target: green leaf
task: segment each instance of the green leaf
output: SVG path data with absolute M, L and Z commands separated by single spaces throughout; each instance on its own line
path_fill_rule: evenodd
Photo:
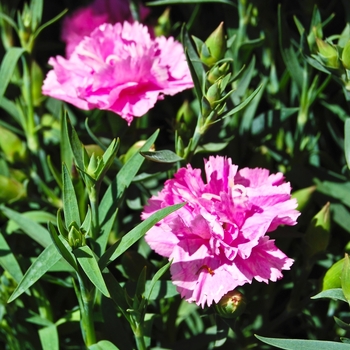
M 99 264 L 102 270 L 111 262 L 117 258 L 142 237 L 146 234 L 147 231 L 163 218 L 185 205 L 185 203 L 181 203 L 161 209 L 156 212 L 133 229 L 130 231 L 108 249 L 101 257 Z
M 65 238 L 60 238 L 63 236 L 58 236 L 58 234 L 55 227 L 54 226 L 50 221 L 48 225 L 49 227 L 49 231 L 51 235 L 51 237 L 56 247 L 64 259 L 77 271 L 78 269 L 74 256 L 71 251 L 71 247 L 68 244 L 64 239 Z
M 321 292 L 316 295 L 311 297 L 311 299 L 328 298 L 339 300 L 347 302 L 346 298 L 344 296 L 343 292 L 341 288 L 333 288 L 335 289 L 331 289 L 325 290 Z
M 303 84 L 303 70 L 299 63 L 297 55 L 291 45 L 290 36 L 286 27 L 285 23 L 288 23 L 282 17 L 281 5 L 279 5 L 278 10 L 278 23 L 279 43 L 282 57 L 292 79 L 293 79 L 301 92 Z
M 175 163 L 184 159 L 180 157 L 175 153 L 170 150 L 159 150 L 161 151 L 156 151 L 140 152 L 140 154 L 146 158 L 146 159 L 154 162 L 163 163 Z
M 2 211 L 9 219 L 14 221 L 23 231 L 34 240 L 44 247 L 48 247 L 52 242 L 49 232 L 39 224 L 23 215 L 8 208 L 4 206 L 0 206 Z
M 347 118 L 345 122 L 344 129 L 345 129 L 344 146 L 345 156 L 348 167 L 350 170 L 350 118 Z
M 329 341 L 308 340 L 286 339 L 267 338 L 255 335 L 259 340 L 263 342 L 281 349 L 292 350 L 297 350 L 295 349 L 302 350 L 349 350 L 349 345 L 346 344 Z
M 23 274 L 15 256 L 12 253 L 11 249 L 7 243 L 3 235 L 0 230 L 0 264 L 2 268 L 8 272 L 18 284 L 23 277 Z
M 90 346 L 89 347 L 88 349 L 91 350 L 119 350 L 119 348 L 117 347 L 109 341 L 105 340 L 102 340 L 97 343 Z
M 121 169 L 106 191 L 100 203 L 99 208 L 100 229 L 101 233 L 96 242 L 100 248 L 100 252 L 96 252 L 99 256 L 104 252 L 108 241 L 108 238 L 114 224 L 118 207 L 125 190 L 130 184 L 143 163 L 145 158 L 138 153 L 135 153 L 126 163 Z M 159 130 L 151 136 L 140 150 L 141 151 L 148 151 L 156 140 Z
M 324 291 L 330 289 L 341 288 L 341 276 L 344 263 L 344 258 L 342 259 L 331 266 L 326 273 L 323 279 L 323 283 L 322 290 Z
M 85 273 L 90 280 L 105 296 L 110 297 L 110 295 L 104 280 L 100 269 L 97 261 L 94 254 L 91 249 L 87 246 L 77 247 L 73 252 L 77 259 L 79 264 L 82 268 Z
M 0 69 L 0 82 L 1 80 L 0 89 L 0 101 L 1 101 L 4 94 L 13 74 L 15 68 L 18 60 L 22 55 L 25 51 L 25 49 L 17 47 L 13 47 L 9 48 L 4 57 L 1 64 Z
M 39 335 L 41 343 L 43 350 L 59 350 L 59 340 L 58 333 L 56 325 L 52 325 L 44 328 L 39 329 Z
M 66 227 L 69 229 L 72 222 L 76 222 L 79 227 L 81 224 L 79 209 L 78 202 L 73 184 L 69 173 L 65 164 L 63 164 L 62 169 L 63 194 L 63 199 L 64 215 Z
M 34 39 L 35 38 L 39 35 L 41 31 L 50 25 L 57 21 L 62 17 L 68 12 L 68 9 L 65 9 L 56 16 L 47 22 L 42 25 L 37 29 L 33 35 Z
M 350 301 L 350 262 L 348 254 L 345 254 L 345 255 L 342 272 L 341 277 L 341 285 L 344 296 L 349 303 Z
M 158 281 L 164 274 L 169 268 L 171 264 L 170 260 L 169 262 L 157 271 L 155 275 L 154 275 L 152 279 L 149 287 L 149 291 L 147 296 L 147 300 L 150 300 L 150 298 L 153 292 L 153 289 Z
M 176 286 L 170 281 L 158 280 L 153 285 L 152 281 L 147 281 L 146 284 L 145 295 L 148 295 L 147 299 L 150 300 L 155 300 L 170 298 L 179 294 L 176 289 Z
M 32 0 L 31 3 L 31 10 L 32 18 L 31 20 L 37 24 L 37 25 L 41 23 L 42 18 L 43 6 L 43 0 Z
M 29 268 L 15 290 L 10 297 L 8 303 L 14 300 L 34 284 L 38 280 L 55 264 L 61 259 L 61 255 L 58 251 L 52 242 L 38 257 Z

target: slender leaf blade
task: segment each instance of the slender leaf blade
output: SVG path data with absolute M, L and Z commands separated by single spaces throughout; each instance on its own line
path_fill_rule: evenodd
M 108 249 L 101 257 L 100 261 L 100 265 L 101 269 L 105 268 L 108 264 L 117 258 L 142 237 L 146 234 L 146 232 L 158 222 L 165 217 L 185 205 L 185 203 L 182 203 L 167 207 L 157 211 L 125 235 L 117 242 Z
M 340 343 L 329 341 L 310 340 L 294 339 L 286 339 L 268 338 L 255 335 L 259 340 L 265 343 L 276 347 L 281 349 L 290 350 L 297 350 L 295 349 L 302 350 L 349 350 L 349 345 L 344 343 Z
M 10 297 L 8 303 L 14 300 L 34 284 L 38 280 L 55 264 L 61 259 L 61 255 L 58 251 L 52 242 L 38 257 L 29 268 L 26 272 L 24 276 Z
M 53 324 L 47 327 L 39 329 L 39 335 L 41 343 L 43 350 L 59 350 L 59 340 L 57 328 L 55 324 Z
M 105 296 L 110 297 L 110 295 L 104 280 L 100 269 L 97 261 L 94 254 L 91 249 L 87 246 L 77 247 L 73 252 L 76 257 L 79 264 L 82 268 L 87 276 L 90 280 Z

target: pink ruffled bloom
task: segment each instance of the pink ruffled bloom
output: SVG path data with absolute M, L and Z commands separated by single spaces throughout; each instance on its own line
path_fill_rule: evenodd
M 110 23 L 114 24 L 118 22 L 122 22 L 126 21 L 130 22 L 134 22 L 130 9 L 130 4 L 128 0 L 96 0 L 90 5 L 77 10 L 69 16 L 65 17 L 62 27 L 61 39 L 66 43 L 66 56 L 68 59 L 78 44 L 83 40 L 85 36 L 89 36 L 95 28 L 104 23 Z M 140 18 L 142 21 L 146 18 L 150 11 L 145 6 L 140 6 Z
M 182 297 L 203 307 L 218 302 L 226 293 L 255 279 L 260 282 L 276 281 L 282 277 L 281 270 L 289 270 L 293 261 L 278 249 L 266 233 L 274 230 L 280 225 L 295 225 L 299 213 L 296 209 L 298 202 L 290 197 L 291 185 L 285 182 L 282 173 L 270 174 L 268 170 L 259 168 L 245 168 L 238 171 L 238 167 L 229 159 L 218 156 L 205 161 L 206 183 L 201 179 L 201 169 L 194 169 L 189 165 L 178 170 L 173 179 L 167 180 L 163 190 L 151 198 L 142 215 L 144 220 L 157 210 L 177 203 L 186 202 L 185 206 L 162 220 L 147 233 L 145 238 L 150 247 L 159 254 L 173 261 L 170 269 L 173 281 Z
M 69 59 L 58 56 L 49 60 L 49 64 L 53 66 L 53 70 L 49 71 L 43 85 L 43 94 L 68 102 L 82 109 L 89 110 L 95 108 L 112 111 L 118 114 L 130 124 L 134 117 L 140 117 L 147 113 L 163 95 L 172 95 L 194 86 L 186 60 L 182 45 L 173 38 L 158 37 L 152 40 L 147 28 L 138 22 L 130 23 L 126 22 L 114 24 L 104 24 L 95 29 L 89 37 L 85 37 L 75 49 Z

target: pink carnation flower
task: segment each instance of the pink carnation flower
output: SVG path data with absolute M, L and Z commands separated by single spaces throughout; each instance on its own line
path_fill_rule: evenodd
M 203 307 L 218 302 L 226 293 L 255 279 L 260 282 L 276 281 L 282 277 L 281 270 L 288 270 L 294 261 L 278 249 L 266 233 L 274 230 L 280 225 L 295 225 L 299 212 L 295 209 L 298 202 L 290 197 L 291 185 L 285 182 L 282 173 L 270 174 L 268 170 L 259 168 L 252 169 L 246 168 L 237 171 L 238 167 L 229 159 L 218 156 L 205 161 L 206 183 L 201 179 L 201 169 L 194 169 L 189 165 L 178 170 L 173 179 L 167 180 L 163 190 L 151 198 L 141 218 L 145 219 L 157 210 L 177 203 L 186 202 L 185 206 L 162 220 L 148 232 L 145 238 L 150 247 L 159 254 L 173 261 L 170 269 L 173 281 L 182 297 Z
M 90 6 L 84 7 L 77 10 L 70 16 L 65 17 L 62 28 L 61 38 L 66 44 L 66 57 L 69 58 L 75 48 L 85 36 L 89 36 L 95 28 L 104 23 L 113 23 L 128 21 L 133 23 L 133 18 L 130 9 L 130 4 L 128 0 L 95 0 Z M 144 20 L 150 11 L 145 7 L 140 5 L 140 14 L 141 20 Z
M 82 109 L 89 110 L 95 108 L 112 111 L 120 115 L 130 124 L 134 117 L 142 116 L 155 105 L 158 99 L 162 99 L 164 95 L 172 95 L 194 86 L 181 44 L 172 38 L 159 37 L 152 39 L 148 31 L 147 27 L 137 22 L 131 23 L 125 22 L 113 24 L 104 24 L 95 29 L 89 37 L 85 37 L 75 49 L 69 59 L 58 56 L 48 61 L 54 67 L 47 75 L 42 88 L 43 94 L 68 102 Z

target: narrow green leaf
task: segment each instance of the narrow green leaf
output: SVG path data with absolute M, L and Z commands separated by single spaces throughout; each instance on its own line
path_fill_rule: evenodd
M 24 128 L 24 124 L 23 121 L 22 116 L 15 103 L 12 101 L 3 96 L 1 100 L 0 98 L 0 107 L 2 108 L 14 118 L 18 124 L 22 126 L 22 128 Z M 7 127 L 8 129 L 17 133 L 18 133 L 18 131 L 13 129 L 11 129 L 11 125 L 9 129 L 9 127 Z
M 102 270 L 111 262 L 117 258 L 142 237 L 146 234 L 147 231 L 163 218 L 185 205 L 187 203 L 181 203 L 161 209 L 156 212 L 122 237 L 122 238 L 109 248 L 101 257 L 99 264 Z
M 147 294 L 147 300 L 150 300 L 150 298 L 153 292 L 153 289 L 158 281 L 164 274 L 169 268 L 171 264 L 170 260 L 169 262 L 157 271 L 153 277 L 150 284 L 148 296 Z
M 176 286 L 170 281 L 159 280 L 152 285 L 151 286 L 152 281 L 147 281 L 146 284 L 145 295 L 148 295 L 147 299 L 150 300 L 158 300 L 164 298 L 170 298 L 179 294 L 176 289 Z
M 330 341 L 306 340 L 289 339 L 285 339 L 267 338 L 255 335 L 259 340 L 265 343 L 276 347 L 281 349 L 290 350 L 297 350 L 295 349 L 302 350 L 349 350 L 349 345 L 343 343 L 339 343 Z
M 105 340 L 102 340 L 97 343 L 90 346 L 89 347 L 88 349 L 91 350 L 119 350 L 119 348 L 117 347 L 109 341 Z
M 350 169 L 350 118 L 347 118 L 345 122 L 344 128 L 345 133 L 344 140 L 344 148 L 346 161 L 349 169 Z
M 57 21 L 62 17 L 68 12 L 68 9 L 65 9 L 56 16 L 47 22 L 42 25 L 37 29 L 33 35 L 35 39 L 38 35 L 39 35 L 41 31 L 50 25 Z
M 24 232 L 34 240 L 44 247 L 48 247 L 52 242 L 49 232 L 39 224 L 23 215 L 8 208 L 4 206 L 0 206 L 1 209 L 4 215 L 6 215 L 9 219 L 14 221 L 21 229 Z
M 63 197 L 64 217 L 66 226 L 69 231 L 70 224 L 75 221 L 79 227 L 81 224 L 79 209 L 78 202 L 73 184 L 69 173 L 65 164 L 64 163 L 62 167 Z
M 341 277 L 341 286 L 344 296 L 349 303 L 350 301 L 350 262 L 348 254 L 345 254 L 345 255 L 342 272 Z
M 117 208 L 126 188 L 128 187 L 137 173 L 143 163 L 145 158 L 138 153 L 135 153 L 120 170 L 115 178 L 106 191 L 100 203 L 99 208 L 100 229 L 101 233 L 96 241 L 100 249 L 99 255 L 103 253 L 107 244 L 109 235 L 113 227 L 116 216 Z M 148 151 L 156 140 L 159 130 L 151 136 L 140 150 L 141 151 Z
M 52 242 L 38 257 L 29 268 L 13 293 L 9 298 L 8 303 L 14 300 L 34 284 L 38 280 L 56 263 L 61 259 L 61 255 L 58 251 Z
M 292 79 L 293 79 L 301 92 L 303 83 L 303 72 L 302 68 L 299 63 L 296 53 L 291 45 L 290 36 L 286 27 L 285 23 L 288 23 L 282 17 L 281 5 L 279 5 L 278 10 L 278 26 L 279 42 L 281 54 L 284 62 L 287 68 Z
M 74 256 L 71 251 L 71 248 L 65 241 L 63 237 L 62 240 L 60 235 L 59 237 L 55 227 L 54 226 L 50 221 L 48 224 L 51 237 L 56 247 L 64 259 L 77 271 L 78 269 Z
M 231 110 L 225 113 L 219 120 L 221 120 L 229 116 L 231 116 L 235 114 L 241 110 L 248 105 L 253 98 L 258 94 L 261 89 L 262 89 L 263 85 L 260 85 L 241 103 L 237 106 Z
M 61 130 L 60 137 L 61 135 L 60 143 L 60 147 L 61 163 L 65 163 L 69 170 L 72 167 L 73 163 L 74 156 L 70 146 L 70 142 L 69 135 L 67 127 L 69 121 L 68 117 L 64 114 L 63 108 L 59 108 L 60 122 L 60 126 Z
M 18 284 L 23 277 L 23 274 L 15 256 L 12 253 L 11 249 L 7 243 L 0 229 L 0 263 L 1 267 L 9 273 Z
M 140 152 L 140 154 L 146 158 L 146 159 L 154 162 L 163 163 L 175 163 L 184 159 L 180 157 L 175 153 L 170 150 L 159 150 L 161 151 L 156 151 Z
M 51 158 L 48 154 L 47 159 L 47 163 L 50 170 L 56 182 L 61 189 L 62 189 L 63 186 L 62 181 L 62 177 L 61 175 L 54 165 L 51 160 Z
M 0 67 L 0 82 L 1 80 L 0 89 L 0 101 L 1 101 L 4 94 L 13 74 L 15 68 L 18 60 L 25 51 L 25 49 L 17 47 L 11 47 L 5 54 Z
M 43 350 L 59 350 L 59 340 L 58 333 L 56 325 L 52 325 L 44 328 L 39 329 L 39 334 L 40 340 Z
M 341 288 L 333 288 L 335 289 L 331 289 L 325 290 L 321 292 L 316 295 L 311 297 L 311 299 L 328 298 L 339 300 L 347 302 L 346 298 L 344 296 L 343 292 Z
M 31 12 L 32 16 L 31 20 L 35 22 L 38 26 L 41 23 L 43 10 L 43 0 L 32 0 L 31 3 Z
M 97 261 L 94 254 L 91 249 L 87 246 L 83 246 L 74 250 L 73 252 L 82 268 L 87 276 L 90 280 L 106 297 L 110 297 L 110 295 L 104 280 L 100 269 Z
M 86 151 L 76 132 L 67 115 L 64 118 L 64 122 L 65 130 L 64 130 L 67 134 L 64 136 L 68 139 L 69 143 L 76 164 L 80 170 L 84 170 L 84 155 L 83 157 L 84 151 L 86 154 Z

